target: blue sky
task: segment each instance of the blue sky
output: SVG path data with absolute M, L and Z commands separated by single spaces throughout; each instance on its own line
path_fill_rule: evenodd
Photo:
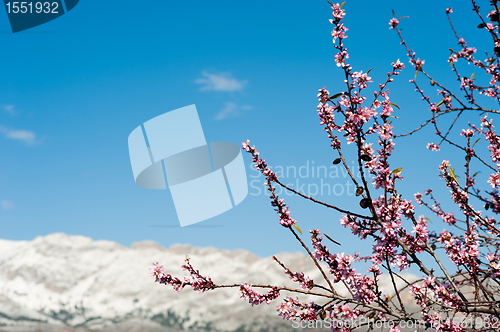
M 332 92 L 343 91 L 343 72 L 335 65 L 330 22 L 331 10 L 326 1 L 247 2 L 229 1 L 150 2 L 144 3 L 123 0 L 118 7 L 116 2 L 81 1 L 72 11 L 52 22 L 12 35 L 5 10 L 0 10 L 0 38 L 3 50 L 0 56 L 0 238 L 16 240 L 30 240 L 37 236 L 59 232 L 115 241 L 127 246 L 136 241 L 153 240 L 167 247 L 175 243 L 231 249 L 242 248 L 263 256 L 301 249 L 289 232 L 281 227 L 267 197 L 254 188 L 263 182 L 252 169 L 250 155 L 244 154 L 250 186 L 248 197 L 234 209 L 192 227 L 180 228 L 169 190 L 146 190 L 134 185 L 126 138 L 134 128 L 157 115 L 191 104 L 196 104 L 207 141 L 241 142 L 249 138 L 272 167 L 329 166 L 337 156 L 330 148 L 316 113 L 318 89 L 325 86 Z M 421 1 L 417 3 L 402 1 L 353 1 L 345 3 L 348 37 L 345 41 L 353 68 L 365 72 L 372 67 L 372 83 L 366 91 L 369 98 L 391 68 L 391 62 L 401 59 L 408 67 L 390 88 L 392 100 L 402 108 L 394 113 L 402 119 L 394 121 L 396 134 L 407 132 L 428 118 L 428 111 L 408 81 L 414 74 L 407 61 L 404 50 L 388 23 L 394 8 L 397 17 L 409 15 L 400 23 L 407 41 L 425 63 L 425 69 L 448 86 L 457 86 L 448 63 L 449 47 L 457 47 L 444 10 L 453 5 L 457 31 L 474 47 L 491 52 L 487 33 L 477 29 L 478 20 L 467 1 Z M 464 157 L 446 146 L 437 154 L 424 149 L 427 142 L 435 142 L 430 128 L 407 138 L 397 140 L 392 166 L 403 167 L 404 181 L 397 186 L 406 198 L 413 199 L 413 193 L 433 187 L 446 206 L 451 208 L 448 192 L 438 177 L 437 166 L 445 157 L 460 169 Z M 342 243 L 341 251 L 368 253 L 371 243 L 359 244 L 358 240 L 339 225 L 340 214 L 298 198 L 284 195 L 301 230 L 319 228 Z M 340 184 L 345 192 L 317 197 L 342 207 L 360 211 L 358 200 L 347 192 L 346 179 L 340 170 L 337 177 L 315 178 L 288 177 L 290 183 Z M 437 103 L 437 94 L 422 77 L 419 81 Z M 444 226 L 435 219 L 433 226 L 440 231 Z M 433 217 L 423 210 L 416 210 L 420 214 Z M 351 146 L 345 146 L 346 151 L 354 152 Z

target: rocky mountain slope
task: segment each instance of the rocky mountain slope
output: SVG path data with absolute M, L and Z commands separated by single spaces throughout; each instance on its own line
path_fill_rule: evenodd
M 269 305 L 263 304 L 253 307 L 241 298 L 237 288 L 220 289 L 198 294 L 189 288 L 177 292 L 169 287 L 154 282 L 149 270 L 153 262 L 159 262 L 170 274 L 182 278 L 185 273 L 180 267 L 184 262 L 186 254 L 190 256 L 192 265 L 204 275 L 209 275 L 216 284 L 251 283 L 269 284 L 273 282 L 298 288 L 283 272 L 282 268 L 270 258 L 260 258 L 244 250 L 227 251 L 214 248 L 197 248 L 187 245 L 173 245 L 168 250 L 153 242 L 134 243 L 130 248 L 108 241 L 94 241 L 90 238 L 57 233 L 27 241 L 16 241 L 0 240 L 0 331 L 183 331 L 282 331 L 291 330 L 292 323 L 277 317 L 276 307 L 281 302 L 275 301 Z M 322 278 L 309 258 L 300 253 L 283 253 L 276 256 L 293 271 L 302 271 L 318 283 Z M 309 300 L 304 297 L 298 297 L 302 300 Z

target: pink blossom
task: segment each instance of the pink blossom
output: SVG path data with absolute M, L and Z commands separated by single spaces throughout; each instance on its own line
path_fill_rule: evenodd
M 341 6 L 337 3 L 331 5 L 331 9 L 333 10 L 332 16 L 334 16 L 336 20 L 344 19 L 345 13 L 344 9 L 341 9 Z
M 265 294 L 261 294 L 253 290 L 252 286 L 248 284 L 242 284 L 240 287 L 240 292 L 242 293 L 241 297 L 248 301 L 252 306 L 260 304 L 264 302 L 268 304 L 279 296 L 279 289 L 276 287 L 272 287 L 272 289 Z
M 389 22 L 390 28 L 388 29 L 393 29 L 397 27 L 399 23 L 399 22 L 396 18 L 392 18 Z
M 311 290 L 314 286 L 314 282 L 308 277 L 304 277 L 304 273 L 300 272 L 296 273 L 292 272 L 288 269 L 285 269 L 285 273 L 295 282 L 299 283 L 302 289 L 306 290 Z
M 422 205 L 422 194 L 421 194 L 417 192 L 417 193 L 414 194 L 415 199 L 419 205 Z
M 487 182 L 488 183 L 494 188 L 498 187 L 500 183 L 500 174 L 498 171 L 497 173 L 491 174 Z
M 405 68 L 404 64 L 400 62 L 399 58 L 396 62 L 392 62 L 391 65 L 392 65 L 394 70 L 401 70 Z
M 379 130 L 379 135 L 384 139 L 390 139 L 392 136 L 392 130 L 393 126 L 391 124 L 385 123 Z
M 414 62 L 414 66 L 417 71 L 421 71 L 424 63 L 426 62 L 423 60 L 418 59 Z
M 159 266 L 158 262 L 157 262 L 153 264 L 154 268 L 150 269 L 152 271 L 152 275 L 157 281 L 164 277 L 164 273 L 163 266 Z
M 363 73 L 362 71 L 358 72 L 354 72 L 352 75 L 353 80 L 357 82 L 359 89 L 363 89 L 367 87 L 367 83 L 369 82 L 373 82 L 371 80 L 371 77 L 368 76 L 367 73 Z
M 474 132 L 470 129 L 469 128 L 465 129 L 462 129 L 462 132 L 459 134 L 462 136 L 468 137 L 472 137 L 474 136 Z
M 416 244 L 423 247 L 426 243 L 429 238 L 429 232 L 427 228 L 427 224 L 423 216 L 420 216 L 418 220 L 417 221 L 416 225 L 413 226 L 413 231 L 411 231 L 416 233 Z
M 335 43 L 338 38 L 342 39 L 347 38 L 346 32 L 349 30 L 341 23 L 341 24 L 333 28 L 331 34 L 333 38 L 333 43 Z
M 349 56 L 346 50 L 343 50 L 335 55 L 335 61 L 338 67 L 346 67 L 345 60 L 350 57 Z

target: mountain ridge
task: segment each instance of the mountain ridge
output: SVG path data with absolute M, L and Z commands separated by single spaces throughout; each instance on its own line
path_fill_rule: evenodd
M 237 287 L 220 289 L 198 294 L 188 288 L 177 292 L 170 287 L 156 283 L 149 270 L 155 261 L 164 266 L 165 271 L 182 279 L 185 274 L 181 267 L 187 254 L 191 258 L 190 262 L 201 274 L 210 276 L 216 284 L 271 284 L 299 288 L 270 257 L 262 258 L 242 249 L 224 250 L 211 247 L 200 248 L 184 244 L 173 244 L 168 249 L 152 241 L 135 242 L 129 247 L 107 240 L 94 240 L 84 236 L 55 233 L 28 241 L 0 240 L 0 331 L 93 331 L 138 331 L 142 328 L 148 331 L 272 331 L 289 330 L 292 323 L 277 317 L 276 307 L 280 301 L 254 306 L 243 300 Z M 310 258 L 301 253 L 285 253 L 275 255 L 292 271 L 302 272 L 321 285 L 322 277 Z M 306 296 L 298 296 L 303 301 L 313 300 Z M 284 292 L 282 297 L 296 295 Z

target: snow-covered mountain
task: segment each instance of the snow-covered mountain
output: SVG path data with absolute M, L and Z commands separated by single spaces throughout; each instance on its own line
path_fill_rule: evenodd
M 191 264 L 204 275 L 209 275 L 216 284 L 250 283 L 287 285 L 296 288 L 300 288 L 283 273 L 283 269 L 270 258 L 260 258 L 244 250 L 227 251 L 214 248 L 197 248 L 187 245 L 174 245 L 167 249 L 154 242 L 135 243 L 129 248 L 110 241 L 94 241 L 90 238 L 56 233 L 29 241 L 16 241 L 0 240 L 0 331 L 180 331 L 184 330 L 257 331 L 283 331 L 292 329 L 290 322 L 277 317 L 276 308 L 280 301 L 253 306 L 241 298 L 237 288 L 219 289 L 204 293 L 197 293 L 188 288 L 177 292 L 169 286 L 156 284 L 148 271 L 154 261 L 165 267 L 165 271 L 181 278 L 186 274 L 181 268 L 187 254 L 191 259 Z M 301 253 L 284 253 L 275 255 L 293 271 L 302 271 L 317 282 L 321 280 L 320 274 L 310 259 Z M 305 296 L 299 299 L 308 300 Z

